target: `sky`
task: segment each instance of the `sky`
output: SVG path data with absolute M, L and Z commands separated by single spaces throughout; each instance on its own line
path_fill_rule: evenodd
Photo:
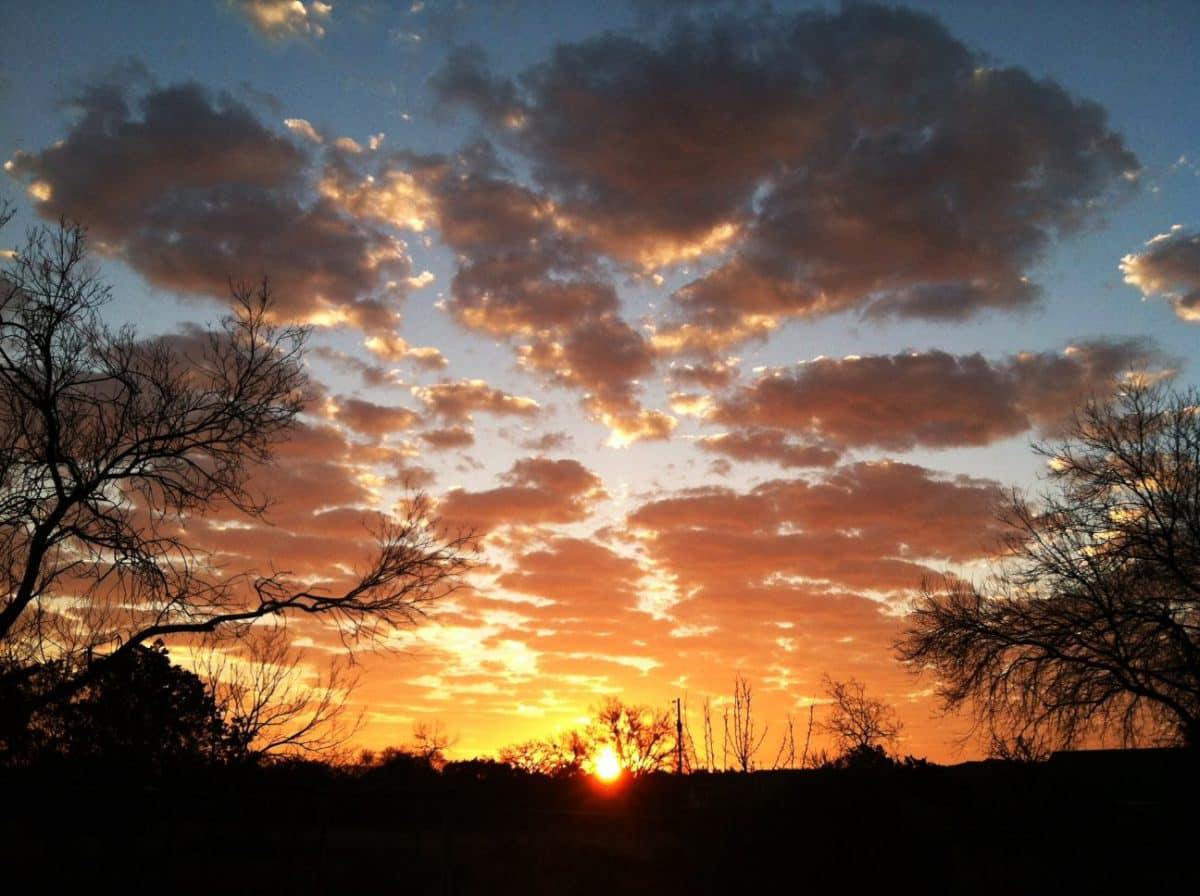
M 1192 0 L 914 3 L 548 2 L 60 2 L 0 4 L 6 52 L 0 62 L 0 192 L 18 211 L 0 238 L 9 251 L 37 221 L 81 220 L 114 297 L 105 317 L 154 335 L 217 320 L 230 304 L 229 282 L 270 279 L 280 317 L 313 326 L 307 357 L 314 396 L 298 428 L 254 481 L 277 501 L 265 522 L 215 515 L 189 533 L 217 562 L 330 582 L 368 557 L 365 524 L 416 488 L 429 492 L 445 524 L 478 532 L 483 549 L 469 585 L 359 659 L 360 744 L 376 748 L 408 740 L 414 722 L 441 722 L 465 757 L 574 725 L 609 694 L 637 703 L 727 703 L 739 672 L 754 686 L 755 712 L 776 734 L 823 698 L 822 678 L 855 679 L 896 707 L 905 725 L 901 752 L 948 762 L 978 755 L 964 719 L 940 716 L 930 682 L 899 665 L 893 647 L 922 579 L 946 571 L 983 580 L 996 545 L 995 506 L 1008 488 L 1037 492 L 1042 464 L 1030 444 L 1059 436 L 1081 396 L 1105 396 L 1136 370 L 1195 387 L 1200 326 L 1200 17 Z M 292 629 L 314 671 L 343 649 L 326 626 Z

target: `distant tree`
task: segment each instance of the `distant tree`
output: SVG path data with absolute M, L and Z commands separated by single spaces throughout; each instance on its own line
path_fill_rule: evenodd
M 554 777 L 569 777 L 582 773 L 592 753 L 592 744 L 583 731 L 569 730 L 548 738 L 528 740 L 501 748 L 499 752 L 500 761 L 522 771 Z
M 1064 440 L 1034 446 L 1048 464 L 1049 491 L 1032 503 L 1014 493 L 1002 511 L 1009 533 L 993 579 L 981 587 L 953 578 L 928 584 L 914 607 L 898 652 L 913 669 L 931 671 L 946 708 L 971 707 L 984 736 L 1003 742 L 1066 747 L 1090 737 L 1114 735 L 1126 744 L 1158 743 L 1200 745 L 1200 391 L 1176 392 L 1134 376 L 1110 399 L 1084 402 Z
M 704 754 L 704 768 L 710 772 L 715 771 L 717 767 L 715 739 L 713 730 L 711 698 L 706 697 L 702 709 L 702 723 Z
M 724 711 L 725 768 L 730 768 L 730 756 L 733 761 L 732 767 L 742 772 L 755 770 L 755 759 L 767 736 L 768 726 L 764 724 L 760 729 L 753 713 L 753 690 L 748 680 L 740 671 L 735 675 L 732 705 Z
M 605 746 L 610 746 L 624 770 L 635 777 L 652 772 L 674 769 L 676 750 L 676 727 L 669 711 L 646 705 L 625 704 L 616 697 L 609 697 L 593 712 L 594 720 L 588 728 L 588 737 L 592 757 Z
M 449 735 L 440 719 L 430 722 L 420 721 L 413 724 L 412 739 L 406 749 L 426 762 L 433 768 L 440 772 L 447 762 L 446 751 L 452 747 L 456 738 Z
M 488 758 L 477 758 L 462 760 L 453 760 L 446 762 L 442 769 L 443 778 L 453 781 L 461 781 L 473 784 L 484 782 L 507 781 L 518 779 L 523 776 L 523 771 L 508 763 Z
M 546 738 L 529 740 L 504 747 L 499 752 L 500 760 L 514 768 L 555 777 L 564 777 L 584 773 L 603 749 L 610 748 L 625 772 L 635 777 L 674 768 L 676 752 L 676 727 L 669 711 L 646 705 L 627 704 L 616 697 L 610 697 L 592 710 L 592 720 L 582 729 L 570 729 Z
M 437 776 L 438 771 L 427 758 L 414 752 L 407 746 L 388 746 L 378 751 L 364 750 L 360 755 L 356 770 L 371 779 L 396 783 L 427 781 Z
M 784 730 L 780 740 L 780 744 L 772 764 L 772 769 L 794 768 L 796 759 L 796 749 L 794 720 L 789 712 L 785 718 Z
M 197 518 L 222 507 L 256 518 L 266 512 L 267 500 L 252 491 L 251 472 L 290 431 L 306 402 L 307 381 L 302 355 L 307 330 L 274 322 L 271 288 L 233 288 L 235 311 L 218 326 L 191 340 L 139 339 L 131 328 L 111 329 L 100 316 L 110 294 L 88 263 L 82 226 L 36 227 L 0 273 L 0 690 L 13 698 L 1 721 L 20 729 L 43 706 L 58 704 L 102 678 L 107 668 L 159 639 L 245 632 L 251 621 L 293 613 L 321 616 L 349 639 L 417 619 L 426 605 L 450 592 L 470 565 L 470 537 L 445 535 L 432 517 L 432 501 L 419 494 L 396 519 L 381 519 L 376 529 L 378 551 L 346 589 L 331 593 L 275 571 L 266 574 L 219 569 L 188 533 Z
M 824 681 L 826 693 L 830 700 L 829 714 L 820 727 L 832 736 L 840 755 L 850 760 L 850 764 L 867 764 L 876 759 L 886 757 L 889 748 L 895 746 L 903 727 L 894 709 L 884 701 L 866 696 L 865 685 L 852 677 L 846 681 L 838 681 L 825 676 Z
M 808 767 L 812 734 L 814 729 L 816 701 L 814 699 L 809 702 L 808 720 L 806 726 L 806 732 L 800 765 L 801 770 Z

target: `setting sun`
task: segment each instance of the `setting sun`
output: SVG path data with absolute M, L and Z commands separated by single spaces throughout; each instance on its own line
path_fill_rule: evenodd
M 620 776 L 622 769 L 620 762 L 611 746 L 605 746 L 595 759 L 595 775 L 603 781 L 612 781 Z

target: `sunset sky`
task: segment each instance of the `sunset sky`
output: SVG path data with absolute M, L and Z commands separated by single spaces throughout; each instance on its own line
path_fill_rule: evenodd
M 569 2 L 181 0 L 4 3 L 0 68 L 0 192 L 19 212 L 0 236 L 0 249 L 16 248 L 27 226 L 68 216 L 84 222 L 115 297 L 105 316 L 151 335 L 216 320 L 228 305 L 230 279 L 270 278 L 283 315 L 314 326 L 308 357 L 316 399 L 257 484 L 278 500 L 267 522 L 249 525 L 227 511 L 194 526 L 189 536 L 230 568 L 286 569 L 313 580 L 336 580 L 370 551 L 363 523 L 416 486 L 436 497 L 443 520 L 484 535 L 483 564 L 465 589 L 361 659 L 362 744 L 377 747 L 406 741 L 414 721 L 441 721 L 466 757 L 574 724 L 607 695 L 665 706 L 676 697 L 727 699 L 738 670 L 750 680 L 772 753 L 786 715 L 805 716 L 825 676 L 856 679 L 897 707 L 906 726 L 900 751 L 944 761 L 977 755 L 954 743 L 965 723 L 938 718 L 930 687 L 898 664 L 892 646 L 921 577 L 945 570 L 982 578 L 997 533 L 992 507 L 1007 487 L 1038 488 L 1032 441 L 1056 435 L 1081 394 L 1106 394 L 1133 369 L 1200 385 L 1200 20 L 1193 0 L 861 3 Z M 315 668 L 342 647 L 327 627 L 293 629 Z

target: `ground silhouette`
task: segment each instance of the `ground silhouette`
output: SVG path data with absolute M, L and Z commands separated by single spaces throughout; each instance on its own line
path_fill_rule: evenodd
M 1200 879 L 1192 854 L 1195 825 L 1178 821 L 1192 817 L 1197 794 L 1196 760 L 1183 750 L 1059 754 L 1047 763 L 988 761 L 945 767 L 916 763 L 749 773 L 651 774 L 607 788 L 588 776 L 554 779 L 486 760 L 447 763 L 440 772 L 416 761 L 340 769 L 312 763 L 224 767 L 118 777 L 79 767 L 5 770 L 0 828 L 9 855 L 5 877 L 16 885 L 72 889 L 118 879 L 126 892 L 320 893 L 394 889 L 423 893 L 668 893 L 751 892 L 773 880 L 813 892 L 913 889 L 920 893 L 1157 892 L 1194 890 Z M 104 805 L 104 824 L 62 824 L 62 817 L 93 814 Z

